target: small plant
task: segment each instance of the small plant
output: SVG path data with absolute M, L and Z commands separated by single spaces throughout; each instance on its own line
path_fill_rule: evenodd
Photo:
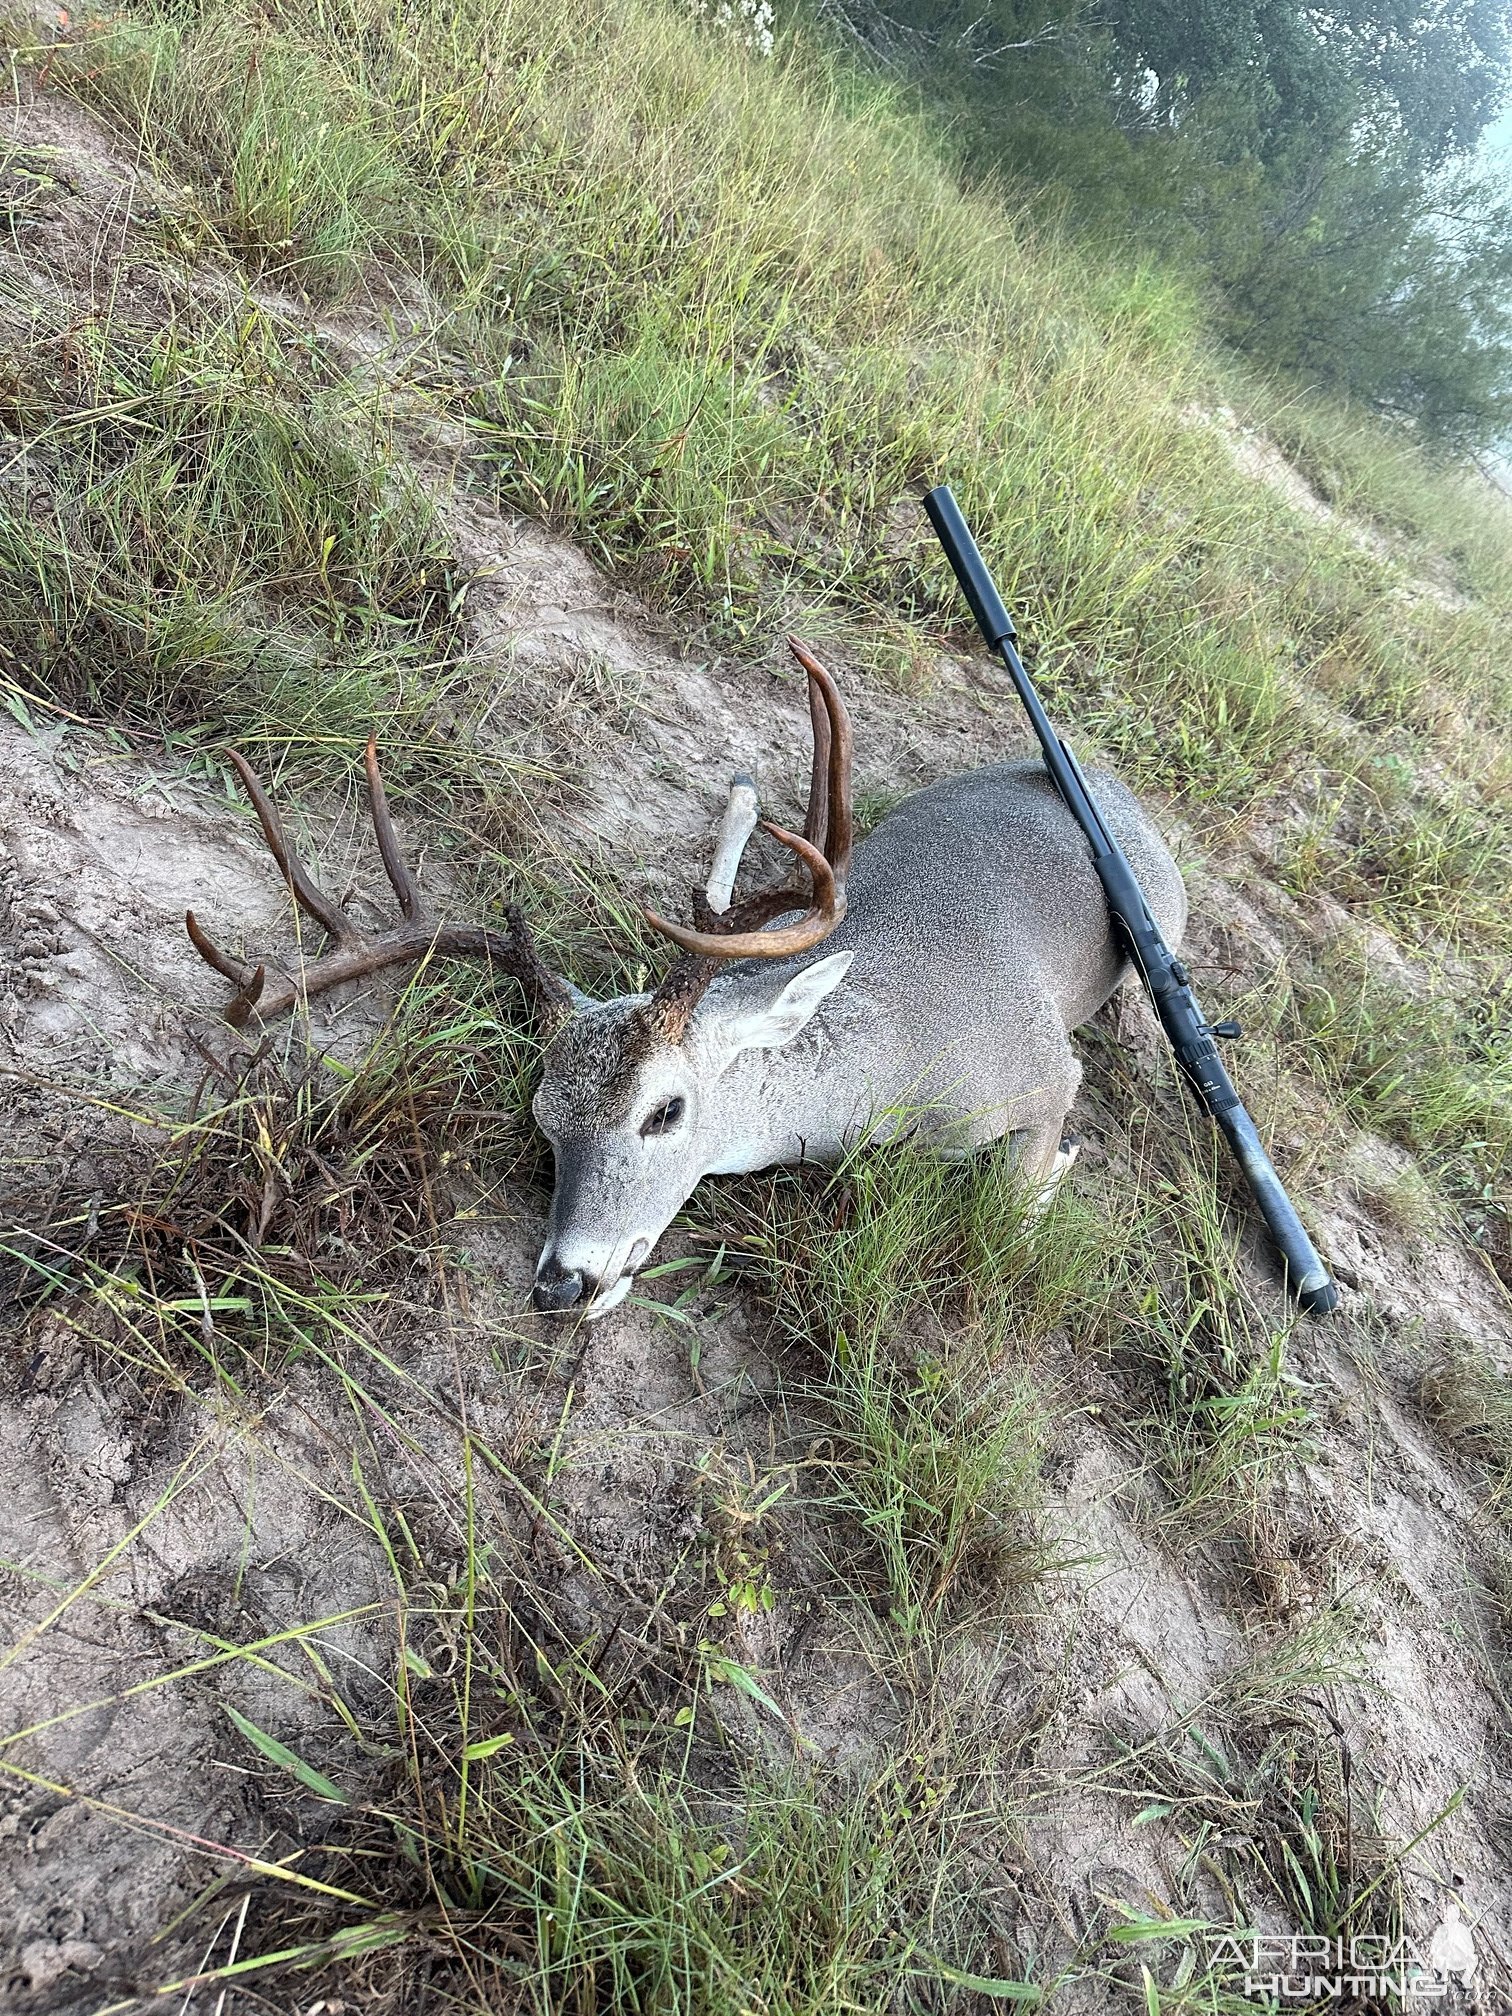
M 1446 1348 L 1422 1378 L 1419 1395 L 1426 1414 L 1455 1451 L 1469 1457 L 1489 1486 L 1488 1503 L 1501 1523 L 1512 1521 L 1512 1395 L 1505 1376 L 1485 1354 L 1465 1339 Z
M 772 1610 L 777 1593 L 772 1571 L 780 1553 L 780 1535 L 773 1512 L 792 1487 L 792 1476 L 758 1477 L 754 1462 L 748 1455 L 743 1466 L 723 1449 L 709 1451 L 698 1466 L 699 1493 L 704 1503 L 704 1525 L 710 1548 L 710 1565 L 718 1592 L 708 1608 L 708 1616 L 739 1618 Z
M 729 33 L 744 47 L 759 56 L 770 57 L 774 47 L 772 0 L 686 0 L 694 17 Z

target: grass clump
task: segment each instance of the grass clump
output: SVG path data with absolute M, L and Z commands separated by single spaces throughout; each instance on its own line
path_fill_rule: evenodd
M 1356 1120 L 1420 1155 L 1444 1182 L 1478 1242 L 1504 1270 L 1509 1255 L 1507 1231 L 1512 1204 L 1512 1039 L 1499 980 L 1469 999 L 1445 986 L 1416 987 L 1388 974 L 1364 948 L 1338 940 L 1307 970 L 1293 973 L 1283 1014 L 1307 1060 L 1307 1069 Z
M 1237 1251 L 1236 1228 L 1209 1166 L 1185 1156 L 1160 1184 L 1162 1200 L 1103 1220 L 1068 1326 L 1073 1344 L 1105 1365 L 1111 1380 L 1098 1409 L 1140 1455 L 1158 1489 L 1143 1516 L 1175 1546 L 1204 1548 L 1210 1560 L 1268 1603 L 1285 1603 L 1292 1574 L 1275 1497 L 1289 1470 L 1308 1455 L 1314 1427 L 1308 1392 L 1287 1363 L 1289 1321 L 1256 1295 Z
M 263 728 L 301 704 L 332 728 L 363 734 L 381 688 L 394 689 L 398 666 L 434 646 L 448 624 L 455 574 L 433 507 L 395 446 L 386 402 L 307 350 L 294 348 L 269 317 L 250 306 L 245 313 L 176 310 L 155 330 L 117 316 L 88 317 L 67 327 L 38 322 L 0 368 L 0 422 L 25 442 L 21 473 L 0 498 L 0 570 L 15 587 L 0 634 L 7 669 L 41 698 L 159 720 L 193 714 Z
M 1032 1583 L 1049 1565 L 1034 1517 L 1053 1396 L 1030 1361 L 1034 1346 L 1052 1332 L 1071 1291 L 1079 1259 L 1078 1228 L 1065 1219 L 1034 1229 L 1024 1180 L 1006 1143 L 955 1165 L 916 1147 L 862 1144 L 827 1181 L 787 1171 L 766 1182 L 759 1217 L 743 1236 L 783 1334 L 799 1353 L 820 1355 L 805 1382 L 827 1425 L 825 1498 L 873 1553 L 878 1594 L 893 1625 L 909 1635 L 932 1635 L 968 1600 Z
M 1425 556 L 1449 562 L 1452 584 L 1489 603 L 1505 604 L 1512 590 L 1505 526 L 1506 516 L 1475 471 L 1457 463 L 1425 458 L 1407 432 L 1343 402 L 1299 393 L 1273 404 L 1268 402 L 1257 416 L 1324 501 L 1351 520 L 1365 520 L 1388 532 L 1418 543 Z
M 426 1768 L 379 1794 L 325 1843 L 326 1880 L 348 1898 L 333 1930 L 330 1911 L 275 1892 L 260 1897 L 253 1945 L 298 1940 L 269 1961 L 272 1984 L 290 1979 L 289 1961 L 338 1992 L 365 1983 L 402 2007 L 421 1986 L 488 2006 L 540 2011 L 765 2009 L 791 2016 L 909 2001 L 920 2008 L 963 2011 L 974 2005 L 962 1986 L 985 1978 L 962 1965 L 1009 1951 L 994 1925 L 997 1887 L 977 1854 L 994 1840 L 991 1816 L 953 1788 L 917 1812 L 891 1772 L 828 1783 L 802 1763 L 742 1754 L 687 1727 L 615 1728 L 590 1661 L 552 1640 L 549 1684 L 519 1680 L 519 1618 L 532 1607 L 518 1597 L 499 1608 L 500 1586 L 492 1579 L 476 1592 L 471 1619 L 411 1610 L 418 1645 L 427 1621 L 470 1632 L 472 1698 L 499 1704 L 471 1721 L 455 1691 L 412 1681 L 405 1716 L 425 1746 Z M 993 1984 L 1030 2003 L 1039 1993 L 1019 1975 Z M 638 1684 L 622 1664 L 610 1668 L 619 1686 Z
M 268 1045 L 204 1052 L 208 1067 L 190 1112 L 129 1111 L 113 1187 L 133 1189 L 117 1200 L 58 1198 L 45 1220 L 17 1218 L 2 1243 L 17 1311 L 55 1303 L 67 1308 L 69 1326 L 178 1388 L 205 1372 L 240 1393 L 249 1373 L 268 1379 L 306 1353 L 344 1351 L 361 1337 L 356 1311 L 428 1262 L 443 1225 L 477 1186 L 498 1182 L 522 1157 L 529 1045 L 485 1008 L 460 1002 L 423 974 L 401 1002 L 395 1025 L 352 1067 Z
M 1428 1417 L 1456 1450 L 1468 1455 L 1483 1474 L 1489 1490 L 1488 1502 L 1503 1526 L 1512 1518 L 1512 1398 L 1504 1373 L 1482 1352 L 1464 1340 L 1443 1353 L 1423 1377 L 1419 1395 Z
M 1217 1874 L 1236 1929 L 1264 1923 L 1279 1908 L 1289 1926 L 1314 1937 L 1400 1940 L 1404 1929 L 1403 1873 L 1409 1847 L 1395 1842 L 1379 1803 L 1358 1783 L 1328 1698 L 1339 1685 L 1357 1677 L 1359 1661 L 1346 1642 L 1353 1620 L 1345 1613 L 1330 1610 L 1238 1665 L 1205 1699 L 1150 1737 L 1113 1737 L 1114 1760 L 1103 1769 L 1125 1799 L 1148 1817 L 1170 1820 L 1181 1844 L 1173 1900 L 1176 1909 L 1200 1909 L 1209 1894 L 1203 1880 Z

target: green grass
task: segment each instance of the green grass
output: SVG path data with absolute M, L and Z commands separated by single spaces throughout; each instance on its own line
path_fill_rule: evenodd
M 1512 1402 L 1504 1375 L 1484 1352 L 1466 1339 L 1454 1339 L 1436 1354 L 1436 1360 L 1423 1375 L 1421 1393 L 1426 1412 L 1448 1445 L 1477 1471 L 1484 1485 L 1486 1503 L 1504 1529 L 1512 1506 Z
M 1426 971 L 1407 983 L 1380 971 L 1362 949 L 1336 943 L 1288 984 L 1279 1023 L 1292 1042 L 1304 1045 L 1309 1071 L 1337 1109 L 1414 1152 L 1458 1202 L 1469 1237 L 1504 1270 L 1509 1256 L 1506 1202 L 1512 1163 L 1512 1042 L 1499 981 L 1485 994 L 1470 1000 Z
M 1048 1554 L 1036 1520 L 1047 1411 L 1055 1403 L 1032 1364 L 1035 1347 L 1053 1332 L 1072 1294 L 1086 1244 L 1079 1226 L 1063 1217 L 1033 1229 L 1021 1176 L 1002 1149 L 955 1166 L 912 1148 L 862 1146 L 825 1182 L 786 1171 L 769 1180 L 742 1245 L 753 1257 L 778 1325 L 829 1424 L 822 1490 L 827 1502 L 870 1559 L 879 1604 L 904 1638 L 932 1634 L 968 1600 L 979 1608 L 1023 1591 L 1044 1569 Z
M 1303 394 L 1277 400 L 1273 396 L 1256 401 L 1253 416 L 1283 448 L 1325 502 L 1347 516 L 1419 543 L 1425 559 L 1449 564 L 1441 585 L 1462 590 L 1504 610 L 1512 590 L 1512 570 L 1498 512 L 1488 511 L 1485 488 L 1476 473 L 1453 464 L 1436 464 L 1418 452 L 1409 436 L 1346 405 Z
M 1147 1820 L 1169 1820 L 1182 1845 L 1173 1900 L 1176 1909 L 1200 1909 L 1215 1879 L 1239 1922 L 1257 1925 L 1278 1903 L 1298 1932 L 1320 1939 L 1379 1938 L 1389 1943 L 1403 1938 L 1406 1845 L 1392 1841 L 1369 1790 L 1359 1785 L 1323 1701 L 1360 1674 L 1348 1642 L 1357 1621 L 1336 1610 L 1322 1614 L 1237 1668 L 1221 1686 L 1154 1735 L 1134 1742 L 1110 1732 L 1111 1759 L 1100 1771 Z M 1449 1815 L 1437 1814 L 1411 1847 L 1433 1834 Z
M 963 196 L 944 147 L 893 93 L 795 32 L 768 63 L 650 0 L 441 0 L 263 9 L 142 3 L 47 34 L 23 25 L 18 70 L 93 108 L 164 187 L 139 213 L 131 286 L 78 307 L 5 283 L 0 352 L 0 690 L 21 722 L 158 750 L 235 794 L 215 745 L 234 736 L 296 808 L 310 790 L 348 792 L 375 722 L 402 820 L 423 820 L 462 898 L 526 897 L 559 961 L 599 992 L 629 984 L 647 955 L 623 865 L 573 854 L 557 815 L 573 784 L 482 732 L 533 704 L 470 633 L 451 486 L 565 530 L 699 651 L 759 663 L 783 628 L 808 627 L 898 710 L 928 702 L 940 659 L 971 648 L 957 594 L 917 509 L 926 482 L 953 482 L 1014 606 L 1052 709 L 1254 889 L 1281 945 L 1224 976 L 1258 1029 L 1236 1070 L 1309 1188 L 1331 1182 L 1355 1126 L 1409 1153 L 1426 1202 L 1366 1196 L 1381 1223 L 1460 1235 L 1512 1280 L 1507 879 L 1512 516 L 1465 472 L 1295 388 L 1248 384 L 1205 342 L 1198 299 L 1179 275 L 1110 268 L 988 192 Z M 1332 1628 L 1301 1623 L 1287 1492 L 1321 1432 L 1284 1312 L 1252 1260 L 1244 1207 L 1170 1090 L 1100 1037 L 1084 1047 L 1106 1162 L 1035 1221 L 1006 1153 L 948 1166 L 903 1148 L 700 1193 L 655 1296 L 700 1394 L 718 1356 L 705 1290 L 771 1338 L 775 1381 L 702 1438 L 669 1430 L 662 1492 L 684 1520 L 636 1583 L 586 1539 L 573 1478 L 606 1455 L 577 1417 L 580 1338 L 548 1346 L 499 1304 L 480 1227 L 545 1199 L 526 1103 L 535 1057 L 476 979 L 428 969 L 369 1055 L 338 1070 L 290 1035 L 209 1085 L 196 1110 L 134 1106 L 100 1192 L 25 1198 L 17 1326 L 59 1324 L 133 1419 L 172 1399 L 275 1463 L 268 1423 L 303 1379 L 348 1422 L 319 1486 L 379 1567 L 382 1657 L 366 1691 L 342 1663 L 342 1619 L 302 1618 L 274 1645 L 175 1613 L 166 1677 L 233 1707 L 220 1760 L 252 1775 L 283 1865 L 222 1843 L 182 1933 L 215 1979 L 393 2007 L 809 2013 L 1012 2006 L 1071 1978 L 1116 2006 L 1232 2013 L 1233 1988 L 1141 1913 L 1110 1940 L 1035 1920 L 1034 1822 L 1066 1789 L 1039 1751 L 1050 1708 L 1007 1687 L 1065 1590 L 1056 1464 L 1079 1431 L 1112 1439 L 1139 1532 L 1263 1639 L 1194 1718 L 1130 1742 L 1094 1788 L 1141 1801 L 1182 1859 L 1169 1909 L 1209 1922 L 1197 1874 L 1219 1870 L 1234 1928 L 1277 1909 L 1314 1928 L 1395 1924 L 1400 1845 L 1341 1777 L 1313 1701 L 1349 1677 Z M 1506 1427 L 1492 1374 L 1458 1363 L 1419 1395 L 1452 1446 L 1504 1488 Z M 1346 523 L 1314 523 L 1237 466 L 1213 411 L 1227 402 L 1276 440 Z M 12 146 L 2 222 L 23 261 L 57 161 Z M 484 1431 L 458 1334 L 519 1414 Z M 433 1334 L 458 1348 L 455 1390 L 407 1345 Z M 612 679 L 587 670 L 588 712 L 622 710 Z M 121 1600 L 92 1569 L 59 1604 Z
M 1233 796 L 1300 752 L 1297 713 L 1256 575 L 1305 579 L 1316 563 L 1281 511 L 1231 469 L 1211 431 L 1182 419 L 1205 370 L 1180 284 L 1146 269 L 1117 281 L 989 200 L 965 200 L 910 120 L 795 42 L 774 65 L 727 61 L 720 42 L 652 6 L 617 15 L 612 35 L 591 11 L 468 4 L 360 20 L 337 7 L 259 27 L 228 8 L 196 20 L 143 8 L 112 18 L 56 58 L 51 75 L 118 117 L 254 272 L 328 300 L 380 289 L 383 262 L 404 261 L 423 282 L 419 336 L 465 346 L 466 371 L 443 353 L 423 371 L 427 401 L 466 426 L 472 477 L 572 532 L 658 599 L 741 636 L 797 618 L 957 627 L 956 592 L 909 496 L 938 475 L 953 481 L 1014 601 L 1031 610 L 1041 672 L 1139 772 L 1210 796 Z
M 269 726 L 300 689 L 319 685 L 321 716 L 336 730 L 358 731 L 389 668 L 433 645 L 446 622 L 452 569 L 430 505 L 395 450 L 387 401 L 360 390 L 248 304 L 214 315 L 184 311 L 150 332 L 119 317 L 31 328 L 0 365 L 0 421 L 25 439 L 27 472 L 53 506 L 40 514 L 7 510 L 0 522 L 0 569 L 29 588 L 25 603 L 10 602 L 0 644 L 6 659 L 48 696 L 95 708 L 131 702 L 155 720 L 192 711 Z

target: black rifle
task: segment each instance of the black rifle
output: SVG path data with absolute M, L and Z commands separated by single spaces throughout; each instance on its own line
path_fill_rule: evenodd
M 1108 827 L 1074 754 L 1054 731 L 1015 648 L 1016 631 L 950 488 L 940 485 L 926 496 L 923 504 L 989 649 L 1001 656 L 1042 747 L 1045 766 L 1066 805 L 1083 830 L 1117 930 L 1173 1048 L 1180 1071 L 1227 1140 L 1239 1162 L 1285 1264 L 1289 1286 L 1304 1310 L 1318 1317 L 1336 1308 L 1339 1293 L 1299 1218 L 1220 1059 L 1214 1037 L 1238 1035 L 1237 1023 L 1208 1024 L 1191 989 L 1189 971 L 1163 940 L 1130 863 Z

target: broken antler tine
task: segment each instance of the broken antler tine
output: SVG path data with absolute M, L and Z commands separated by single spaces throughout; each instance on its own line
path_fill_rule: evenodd
M 814 759 L 809 818 L 804 831 L 810 840 L 819 841 L 817 805 L 822 804 L 823 849 L 838 879 L 843 885 L 853 841 L 852 787 L 853 738 L 848 712 L 832 675 L 797 637 L 788 637 L 789 648 L 808 676 L 811 713 L 814 724 Z M 821 743 L 820 713 L 824 722 Z
M 337 943 L 351 942 L 357 934 L 350 921 L 312 879 L 286 841 L 277 811 L 247 760 L 233 748 L 227 754 L 241 779 L 260 822 L 266 843 L 297 902 Z
M 753 777 L 741 771 L 733 778 L 717 841 L 715 854 L 704 890 L 704 898 L 710 911 L 717 914 L 729 908 L 742 857 L 759 818 L 759 801 Z
M 265 966 L 259 964 L 244 985 L 227 1005 L 224 1012 L 226 1021 L 233 1027 L 240 1028 L 245 1025 L 252 1011 L 262 996 L 266 975 Z
M 364 765 L 370 796 L 373 824 L 385 870 L 406 921 L 414 922 L 421 915 L 421 901 L 416 883 L 402 856 L 389 812 L 377 756 L 376 731 L 369 736 L 364 758 Z
M 718 969 L 714 959 L 686 958 L 676 962 L 651 999 L 640 1011 L 644 1026 L 661 1041 L 675 1045 L 683 1041 L 695 1010 Z

